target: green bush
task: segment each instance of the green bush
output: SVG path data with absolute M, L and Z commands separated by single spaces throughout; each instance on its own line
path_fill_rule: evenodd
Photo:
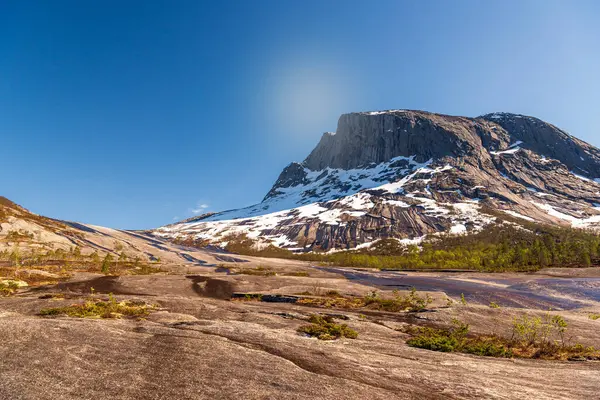
M 435 351 L 446 352 L 451 352 L 455 351 L 459 345 L 458 340 L 447 332 L 440 330 L 436 330 L 429 328 L 424 328 L 419 335 L 408 340 L 407 344 L 411 346 Z
M 407 341 L 407 344 L 414 347 L 443 352 L 459 352 L 483 356 L 502 357 L 506 357 L 512 354 L 504 343 L 502 339 L 495 336 L 476 336 L 468 337 L 469 331 L 469 326 L 455 319 L 451 328 L 447 329 L 420 328 L 417 335 Z
M 306 334 L 312 337 L 316 337 L 321 340 L 334 340 L 343 337 L 351 339 L 354 339 L 358 337 L 358 333 L 354 330 L 350 328 L 345 324 L 339 324 L 335 323 L 333 317 L 314 314 L 309 317 L 310 325 L 305 325 L 298 328 L 298 332 Z

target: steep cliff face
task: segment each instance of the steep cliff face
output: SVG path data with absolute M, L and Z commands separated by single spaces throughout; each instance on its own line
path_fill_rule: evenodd
M 377 239 L 393 237 L 411 244 L 417 242 L 427 235 L 443 232 L 462 234 L 478 230 L 489 224 L 502 222 L 496 212 L 514 219 L 594 228 L 600 221 L 600 154 L 598 149 L 539 119 L 515 114 L 495 113 L 476 118 L 456 117 L 417 111 L 392 110 L 380 112 L 351 113 L 340 116 L 336 133 L 326 133 L 305 161 L 288 165 L 260 204 L 243 209 L 228 211 L 159 229 L 154 233 L 166 237 L 192 236 L 222 244 L 231 235 L 244 234 L 258 241 L 301 250 L 350 248 L 367 245 Z
M 424 162 L 430 159 L 439 159 L 443 157 L 459 157 L 478 153 L 481 148 L 481 141 L 478 132 L 488 130 L 488 124 L 484 121 L 471 120 L 467 118 L 446 116 L 416 111 L 391 111 L 387 112 L 355 113 L 341 115 L 335 134 L 325 133 L 320 142 L 303 163 L 310 170 L 320 170 L 327 167 L 346 169 L 357 168 L 388 161 L 397 156 L 416 156 L 417 161 Z

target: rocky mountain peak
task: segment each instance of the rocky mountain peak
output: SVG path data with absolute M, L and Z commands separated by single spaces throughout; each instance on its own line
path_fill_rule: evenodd
M 449 156 L 456 157 L 478 152 L 482 145 L 480 132 L 490 130 L 487 122 L 461 117 L 450 116 L 419 111 L 398 110 L 366 112 L 344 114 L 339 119 L 336 134 L 324 134 L 317 146 L 302 163 L 311 170 L 320 170 L 327 167 L 348 169 L 386 162 L 395 157 L 402 156 L 407 157 L 414 156 L 416 161 L 420 162 Z
M 226 242 L 228 235 L 246 234 L 251 239 L 284 247 L 303 250 L 351 248 L 368 245 L 382 238 L 394 238 L 412 244 L 428 235 L 441 233 L 463 234 L 480 230 L 490 224 L 502 222 L 497 213 L 524 221 L 559 224 L 588 228 L 600 227 L 600 150 L 574 137 L 553 125 L 536 118 L 518 114 L 494 113 L 471 118 L 407 110 L 346 113 L 341 116 L 335 133 L 325 133 L 316 147 L 302 163 L 291 163 L 283 171 L 262 202 L 246 208 L 207 215 L 157 230 L 157 234 L 168 238 L 191 235 L 217 244 Z

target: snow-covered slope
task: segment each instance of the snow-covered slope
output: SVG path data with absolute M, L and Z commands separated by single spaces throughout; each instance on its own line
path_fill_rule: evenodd
M 302 250 L 364 247 L 378 239 L 392 237 L 407 243 L 416 243 L 425 236 L 445 232 L 452 234 L 467 234 L 499 221 L 498 215 L 505 215 L 515 220 L 562 224 L 583 228 L 600 227 L 600 153 L 597 149 L 538 119 L 512 114 L 496 113 L 473 119 L 410 111 L 396 111 L 348 114 L 341 117 L 336 134 L 325 133 L 319 144 L 303 163 L 293 163 L 286 167 L 273 187 L 262 202 L 250 207 L 218 213 L 156 229 L 153 234 L 167 238 L 191 238 L 207 240 L 222 246 L 234 236 L 244 235 L 261 243 Z

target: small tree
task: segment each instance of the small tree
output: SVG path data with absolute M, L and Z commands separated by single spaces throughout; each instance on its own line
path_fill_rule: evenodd
M 128 260 L 128 256 L 123 252 L 121 252 L 118 259 L 119 262 L 126 262 Z
M 113 260 L 111 254 L 107 254 L 102 263 L 101 269 L 102 273 L 106 274 L 109 273 L 111 264 Z
M 20 251 L 18 243 L 15 243 L 12 253 L 10 255 L 10 260 L 15 268 L 15 276 L 19 275 L 18 274 L 18 272 L 21 262 L 21 258 Z
M 565 337 L 568 324 L 566 322 L 560 315 L 554 315 L 551 320 L 552 325 L 556 330 L 559 336 L 561 341 L 562 347 L 565 347 L 566 342 Z
M 590 267 L 592 263 L 591 260 L 590 254 L 587 252 L 583 252 L 581 256 L 582 260 L 581 261 L 584 267 Z
M 76 246 L 73 250 L 72 252 L 73 256 L 76 260 L 79 260 L 81 257 L 81 248 L 78 246 Z

